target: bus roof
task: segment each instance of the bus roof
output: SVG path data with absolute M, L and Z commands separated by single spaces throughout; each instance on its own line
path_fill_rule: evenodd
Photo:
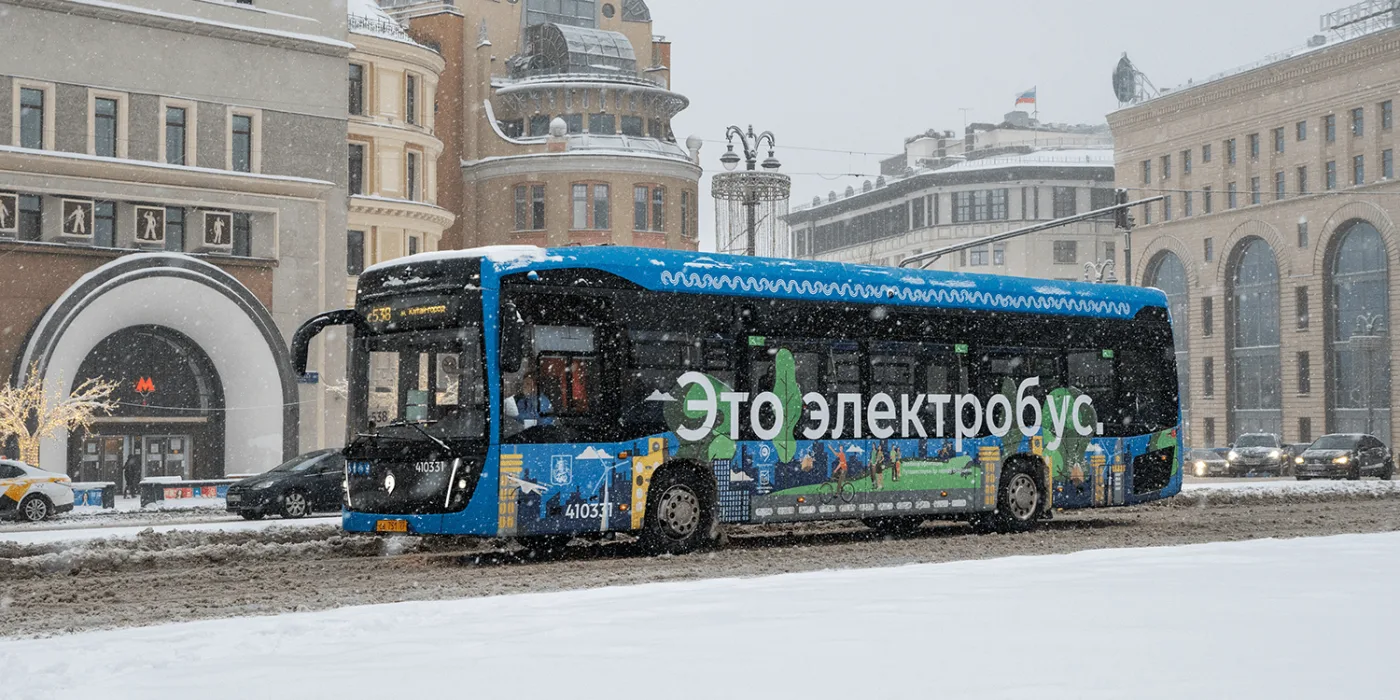
M 931 306 L 963 309 L 1131 319 L 1145 307 L 1167 307 L 1166 294 L 1154 289 L 1104 284 L 1093 284 L 1001 276 L 879 267 L 820 261 L 764 258 L 644 248 L 601 246 L 544 249 L 532 246 L 498 246 L 457 251 L 430 252 L 375 265 L 366 272 L 429 262 L 482 259 L 482 284 L 492 287 L 500 277 L 530 270 L 585 268 L 609 272 L 648 290 L 761 298 L 813 299 L 907 306 Z

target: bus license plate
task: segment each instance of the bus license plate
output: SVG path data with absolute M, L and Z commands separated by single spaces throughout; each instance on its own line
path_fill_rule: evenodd
M 403 520 L 379 520 L 376 524 L 376 532 L 401 533 L 409 533 L 408 522 Z

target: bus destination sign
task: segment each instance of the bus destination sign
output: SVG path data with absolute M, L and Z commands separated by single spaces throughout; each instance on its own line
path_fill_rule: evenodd
M 431 329 L 449 327 L 459 321 L 460 300 L 444 295 L 426 296 L 416 296 L 378 301 L 361 308 L 362 312 L 368 324 L 377 332 Z

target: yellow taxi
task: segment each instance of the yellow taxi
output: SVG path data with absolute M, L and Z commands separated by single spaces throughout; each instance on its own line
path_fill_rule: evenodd
M 38 522 L 73 509 L 74 495 L 69 477 L 39 469 L 17 461 L 0 460 L 0 518 L 12 518 L 32 522 Z

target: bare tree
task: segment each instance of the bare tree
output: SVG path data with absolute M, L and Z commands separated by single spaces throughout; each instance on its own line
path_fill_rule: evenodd
M 111 397 L 119 384 L 98 378 L 86 380 L 66 396 L 58 392 L 47 392 L 36 365 L 30 369 L 22 386 L 0 386 L 0 439 L 8 440 L 13 435 L 19 443 L 21 461 L 38 467 L 40 441 L 55 436 L 61 430 L 89 429 L 96 414 L 110 415 L 119 405 Z

